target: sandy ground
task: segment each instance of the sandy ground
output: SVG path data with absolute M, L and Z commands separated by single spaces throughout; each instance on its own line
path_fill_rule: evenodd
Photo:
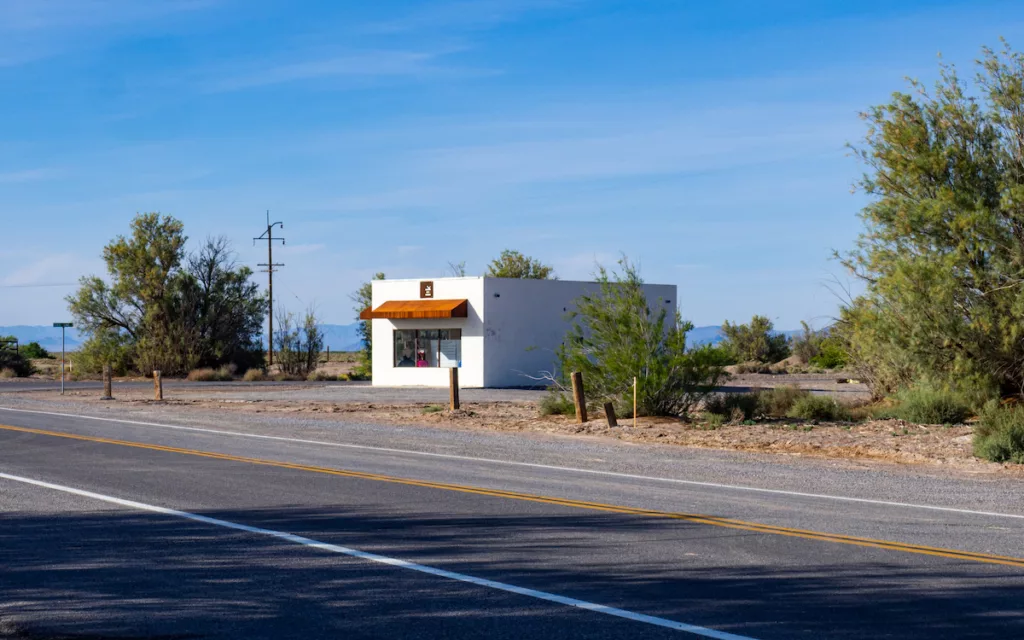
M 609 428 L 601 415 L 582 425 L 565 416 L 540 416 L 535 401 L 492 401 L 464 402 L 462 411 L 448 412 L 443 405 L 420 402 L 342 402 L 322 400 L 282 400 L 282 389 L 275 389 L 274 400 L 257 399 L 258 389 L 244 395 L 233 391 L 228 398 L 205 389 L 176 388 L 160 410 L 182 415 L 195 411 L 221 410 L 239 414 L 296 415 L 326 420 L 354 421 L 435 428 L 531 433 L 565 437 L 611 439 L 626 442 L 647 443 L 850 460 L 885 464 L 920 465 L 971 474 L 994 474 L 1024 478 L 1024 466 L 995 464 L 974 458 L 971 451 L 972 426 L 965 425 L 949 427 L 916 425 L 897 420 L 872 421 L 853 424 L 816 424 L 786 419 L 749 425 L 726 425 L 710 431 L 704 425 L 663 418 L 640 418 L 635 428 L 630 420 L 620 420 L 620 427 Z M 136 388 L 119 391 L 116 404 L 153 406 L 150 390 Z M 94 391 L 73 391 L 68 397 L 85 403 L 101 403 Z M 296 386 L 296 396 L 304 392 Z

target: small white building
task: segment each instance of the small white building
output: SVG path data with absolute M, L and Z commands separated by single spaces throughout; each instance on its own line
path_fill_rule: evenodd
M 599 285 L 594 282 L 473 277 L 459 277 L 428 280 L 381 280 L 372 282 L 372 306 L 359 316 L 364 320 L 371 320 L 373 337 L 372 372 L 374 386 L 448 386 L 448 368 L 458 367 L 460 385 L 464 387 L 525 387 L 543 385 L 542 375 L 555 369 L 555 352 L 571 328 L 566 316 L 582 294 L 599 292 Z M 672 318 L 676 307 L 676 285 L 644 285 L 650 306 L 663 305 Z

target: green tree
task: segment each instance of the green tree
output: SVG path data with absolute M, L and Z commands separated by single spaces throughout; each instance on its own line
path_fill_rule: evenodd
M 369 377 L 372 372 L 372 320 L 359 320 L 359 316 L 363 311 L 372 308 L 372 280 L 385 280 L 385 273 L 377 272 L 370 281 L 362 283 L 358 289 L 350 295 L 350 299 L 355 303 L 356 318 L 359 323 L 357 333 L 363 346 L 360 352 L 360 360 L 353 373 L 359 377 Z
M 941 65 L 941 76 L 933 91 L 911 81 L 912 92 L 896 93 L 888 104 L 872 108 L 863 116 L 868 126 L 863 144 L 854 150 L 868 168 L 859 186 L 872 200 L 860 213 L 866 227 L 854 251 L 844 257 L 844 263 L 866 282 L 866 293 L 843 310 L 840 326 L 856 368 L 870 376 L 876 395 L 923 376 L 951 381 L 988 380 L 1007 395 L 1024 396 L 1024 108 L 1024 56 L 1005 46 L 1000 53 L 985 49 L 973 87 L 966 86 L 951 65 Z
M 500 256 L 492 261 L 488 267 L 486 276 L 496 278 L 539 279 L 556 279 L 553 267 L 543 264 L 538 260 L 524 255 L 517 251 L 505 249 L 501 252 Z
M 278 358 L 277 363 L 283 373 L 305 377 L 316 370 L 324 341 L 323 333 L 313 309 L 307 309 L 300 322 L 294 314 L 280 308 L 276 314 L 276 325 L 274 341 Z
M 104 248 L 103 256 L 107 266 L 109 282 L 95 276 L 82 277 L 80 289 L 67 299 L 77 324 L 88 336 L 89 352 L 101 357 L 130 358 L 132 368 L 145 372 L 158 369 L 167 374 L 181 374 L 200 364 L 211 366 L 232 363 L 245 367 L 260 363 L 262 357 L 259 337 L 267 302 L 258 292 L 257 286 L 249 281 L 251 270 L 236 265 L 228 243 L 222 238 L 208 240 L 196 254 L 185 253 L 186 238 L 182 223 L 172 217 L 152 213 L 135 216 L 130 237 L 120 236 Z
M 785 335 L 775 333 L 772 321 L 766 317 L 754 315 L 749 324 L 732 324 L 727 321 L 723 322 L 721 331 L 725 337 L 721 345 L 726 350 L 739 362 L 750 362 L 773 363 L 786 359 L 790 354 L 788 339 Z
M 182 270 L 176 275 L 172 307 L 175 320 L 181 324 L 180 332 L 187 338 L 177 343 L 182 350 L 181 358 L 189 364 L 187 368 L 202 367 L 216 367 L 225 363 L 234 363 L 241 372 L 254 366 L 262 367 L 264 356 L 261 338 L 263 320 L 266 314 L 268 301 L 259 291 L 259 286 L 251 280 L 252 272 L 248 267 L 238 265 L 228 240 L 224 236 L 208 238 L 200 250 L 186 257 Z
M 636 267 L 624 257 L 619 263 L 620 270 L 612 274 L 600 266 L 597 278 L 599 292 L 579 297 L 570 316 L 573 327 L 557 354 L 561 388 L 566 389 L 571 371 L 582 371 L 588 399 L 597 404 L 610 400 L 616 404 L 622 415 L 632 415 L 633 378 L 638 377 L 638 412 L 648 415 L 685 416 L 717 387 L 726 376 L 721 350 L 708 346 L 686 350 L 686 332 L 693 328 L 691 323 L 682 321 L 678 313 L 670 318 L 665 306 L 659 303 L 652 308 L 643 290 L 643 281 Z
M 23 353 L 21 353 L 14 348 L 16 341 L 15 336 L 0 336 L 0 372 L 4 372 L 4 375 L 11 375 L 5 372 L 9 372 L 18 377 L 25 377 L 31 375 L 34 369 L 32 365 Z

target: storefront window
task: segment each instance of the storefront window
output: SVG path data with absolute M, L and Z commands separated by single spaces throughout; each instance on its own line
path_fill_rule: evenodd
M 394 331 L 395 348 L 394 350 L 395 358 L 394 367 L 426 367 L 457 368 L 461 366 L 461 329 L 443 329 L 413 330 L 403 329 Z

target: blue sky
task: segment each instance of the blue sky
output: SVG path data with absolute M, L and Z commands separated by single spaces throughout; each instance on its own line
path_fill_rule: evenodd
M 223 233 L 233 241 L 242 262 L 254 265 L 266 256 L 250 240 L 261 232 L 265 209 L 284 223 L 288 245 L 274 255 L 287 265 L 274 281 L 279 302 L 298 311 L 312 303 L 327 322 L 351 322 L 349 292 L 376 270 L 394 277 L 441 276 L 450 262 L 465 261 L 473 274 L 506 247 L 552 262 L 562 279 L 587 279 L 598 262 L 612 264 L 621 252 L 640 262 L 647 281 L 678 284 L 682 314 L 701 326 L 767 314 L 782 328 L 826 323 L 838 306 L 828 281 L 846 278 L 830 251 L 849 248 L 860 228 L 856 213 L 865 201 L 849 188 L 862 170 L 843 148 L 864 133 L 857 112 L 904 87 L 903 76 L 934 79 L 938 52 L 967 73 L 981 46 L 1004 36 L 1024 49 L 1024 12 L 1016 2 L 692 2 L 681 0 L 276 1 L 260 0 L 0 0 L 0 208 L 5 240 L 0 246 L 0 325 L 45 324 L 66 318 L 65 285 L 103 269 L 99 251 L 137 212 L 160 211 L 182 219 L 192 240 Z

